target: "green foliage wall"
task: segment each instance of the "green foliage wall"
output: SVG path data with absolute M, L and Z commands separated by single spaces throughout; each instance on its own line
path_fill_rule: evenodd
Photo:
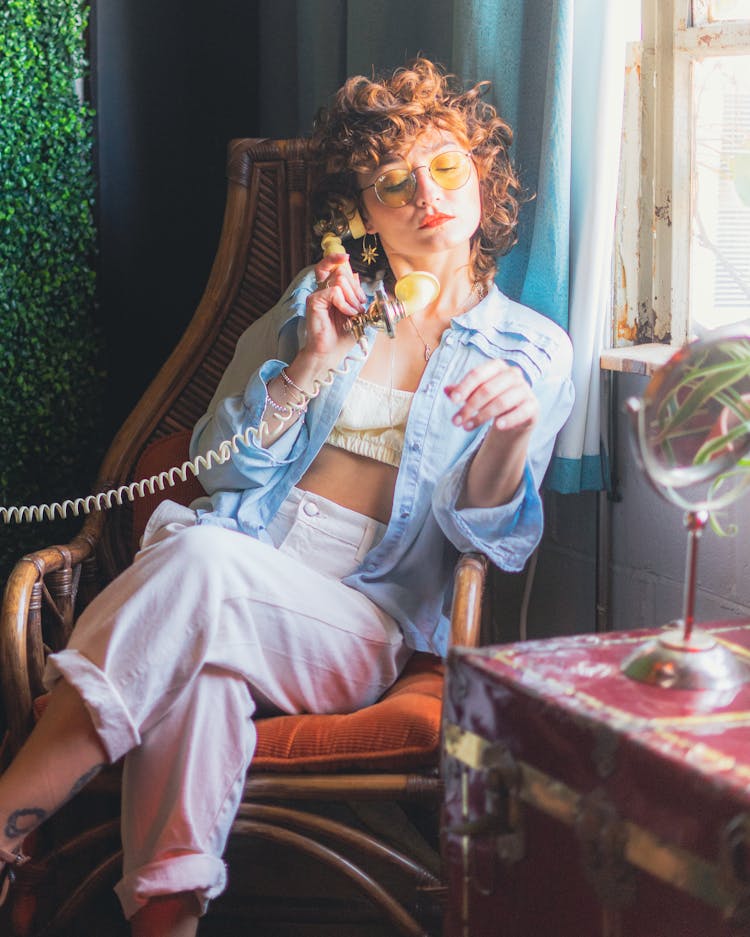
M 103 379 L 99 365 L 99 340 L 94 327 L 95 280 L 94 257 L 96 238 L 93 216 L 92 111 L 76 94 L 86 67 L 84 39 L 89 6 L 77 0 L 0 0 L 0 504 L 28 504 L 88 494 L 102 450 L 98 429 L 98 402 L 102 397 Z M 76 521 L 0 526 L 0 587 L 17 555 L 64 538 L 82 522 Z

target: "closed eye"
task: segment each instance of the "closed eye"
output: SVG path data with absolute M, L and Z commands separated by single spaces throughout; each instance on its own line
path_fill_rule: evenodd
M 410 181 L 410 174 L 400 170 L 387 173 L 382 176 L 380 182 L 381 188 L 390 193 L 398 193 L 408 188 Z

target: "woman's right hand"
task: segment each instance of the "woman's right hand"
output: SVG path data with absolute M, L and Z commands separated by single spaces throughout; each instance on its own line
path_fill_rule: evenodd
M 365 311 L 366 298 L 358 277 L 351 269 L 347 253 L 329 253 L 313 268 L 318 288 L 308 296 L 306 303 L 306 342 L 285 371 L 297 388 L 306 394 L 315 394 L 321 382 L 327 380 L 332 368 L 338 367 L 355 344 L 354 335 L 343 327 L 346 319 Z M 283 401 L 286 393 L 280 376 L 268 384 L 269 395 L 278 403 Z M 274 425 L 274 434 L 267 434 L 269 442 L 283 431 L 279 425 Z
M 308 296 L 306 304 L 306 342 L 303 352 L 312 358 L 323 360 L 334 359 L 337 364 L 354 345 L 354 337 L 343 327 L 347 318 L 362 313 L 366 308 L 366 296 L 360 284 L 359 277 L 351 270 L 347 253 L 333 253 L 325 255 L 314 268 L 317 289 Z

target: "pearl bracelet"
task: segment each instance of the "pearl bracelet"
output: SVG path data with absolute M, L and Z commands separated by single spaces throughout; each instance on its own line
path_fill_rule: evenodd
M 307 392 L 294 382 L 288 374 L 286 368 L 282 368 L 280 372 L 280 377 L 286 386 L 295 390 L 301 394 L 306 404 L 310 400 L 312 395 Z

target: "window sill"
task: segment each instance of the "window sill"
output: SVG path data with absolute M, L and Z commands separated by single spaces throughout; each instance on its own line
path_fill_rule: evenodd
M 657 343 L 606 349 L 600 354 L 600 369 L 608 371 L 620 372 L 650 376 L 656 370 L 668 361 L 677 350 L 675 346 Z

